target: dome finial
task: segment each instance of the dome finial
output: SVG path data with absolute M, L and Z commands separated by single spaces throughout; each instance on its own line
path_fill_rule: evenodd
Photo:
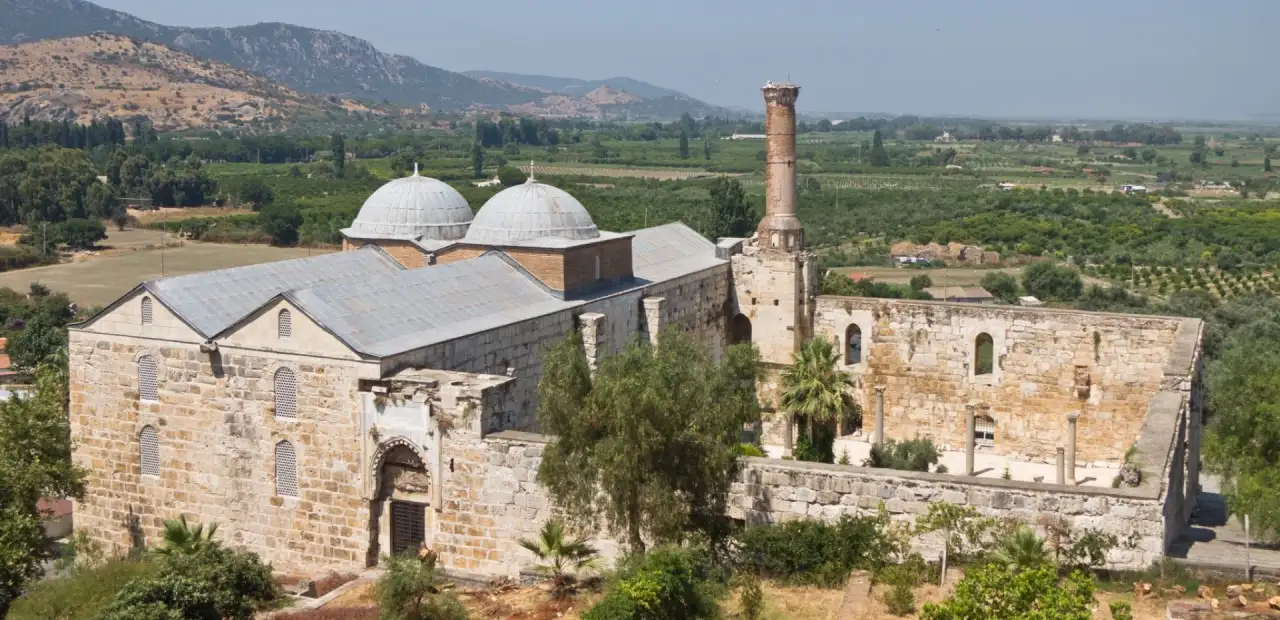
M 413 176 L 417 177 L 418 175 L 419 177 L 419 164 L 415 161 L 414 165 L 414 169 Z
M 527 177 L 526 184 L 537 183 L 534 174 L 534 162 L 532 159 L 530 162 L 529 176 Z

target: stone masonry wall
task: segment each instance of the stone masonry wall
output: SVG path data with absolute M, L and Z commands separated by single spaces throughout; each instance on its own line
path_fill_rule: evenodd
M 1068 414 L 1079 413 L 1077 445 L 1079 462 L 1119 462 L 1138 436 L 1150 399 L 1161 389 L 1166 363 L 1173 357 L 1183 319 L 981 305 L 822 296 L 817 301 L 814 333 L 836 341 L 844 362 L 850 325 L 858 325 L 862 340 L 862 361 L 843 367 L 855 375 L 866 430 L 874 425 L 875 387 L 884 386 L 886 437 L 931 436 L 948 449 L 963 450 L 967 409 L 991 418 L 996 425 L 994 452 L 1029 460 L 1049 460 L 1066 441 Z M 994 371 L 987 375 L 975 375 L 976 338 L 985 332 L 994 342 Z M 1190 365 L 1179 373 L 1190 376 Z
M 687 331 L 696 341 L 715 355 L 719 355 L 726 345 L 729 314 L 728 310 L 731 306 L 732 286 L 730 266 L 727 264 L 645 287 L 645 297 L 659 297 L 664 299 L 661 308 L 658 329 L 671 325 L 678 325 Z M 653 328 L 647 317 L 640 326 L 644 336 L 647 340 Z
M 70 331 L 70 415 L 75 463 L 89 470 L 87 499 L 75 506 L 75 527 L 103 544 L 108 552 L 125 552 L 133 544 L 157 545 L 161 542 L 162 520 L 185 514 L 202 523 L 218 522 L 220 538 L 258 553 L 282 572 L 312 574 L 335 567 L 362 567 L 368 545 L 368 503 L 361 500 L 358 380 L 362 373 L 377 376 L 377 364 L 331 360 L 318 363 L 299 356 L 276 353 L 267 355 L 224 347 L 216 365 L 197 345 Z M 280 440 L 289 440 L 297 452 L 298 498 L 275 495 L 274 448 Z M 292 368 L 297 376 L 297 419 L 276 419 L 271 376 L 280 364 Z M 136 358 L 147 352 L 160 361 L 157 401 L 139 401 Z M 145 424 L 156 428 L 159 440 L 160 476 L 141 474 L 139 433 Z
M 879 470 L 858 467 L 748 458 L 730 497 L 730 516 L 752 524 L 806 518 L 834 521 L 844 515 L 873 515 L 882 502 L 894 520 L 910 520 L 927 510 L 929 503 L 941 501 L 973 506 L 986 516 L 1015 518 L 1035 526 L 1060 515 L 1074 528 L 1098 528 L 1124 539 L 1136 534 L 1136 549 L 1116 549 L 1108 560 L 1113 568 L 1142 569 L 1161 558 L 1164 550 L 1165 522 L 1159 488 L 1120 489 L 1072 487 L 987 479 L 968 479 L 953 475 Z M 444 509 L 432 543 L 442 555 L 449 570 L 488 576 L 515 576 L 535 563 L 531 555 L 517 545 L 518 538 L 533 535 L 554 512 L 545 490 L 536 483 L 536 474 L 548 436 L 505 431 L 482 439 L 450 438 L 445 449 L 454 457 L 455 470 L 445 474 Z M 937 553 L 937 541 L 927 537 L 916 542 L 923 553 Z M 615 556 L 619 547 L 613 541 L 597 539 L 608 558 Z

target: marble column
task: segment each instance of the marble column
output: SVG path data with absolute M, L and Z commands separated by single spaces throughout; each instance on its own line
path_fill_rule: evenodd
M 1066 455 L 1066 462 L 1067 478 L 1073 485 L 1076 481 L 1076 456 L 1077 422 L 1080 413 L 1072 413 L 1067 415 L 1068 421 L 1068 431 Z
M 975 458 L 976 442 L 975 438 L 976 430 L 976 418 L 974 410 L 971 407 L 966 410 L 966 435 L 965 468 L 965 476 L 974 476 L 975 467 L 974 462 Z
M 1056 451 L 1056 484 L 1061 485 L 1065 485 L 1065 463 L 1064 448 L 1058 447 Z
M 875 388 L 876 394 L 876 407 L 875 430 L 874 441 L 875 445 L 882 445 L 884 441 L 884 393 L 886 388 L 882 386 Z

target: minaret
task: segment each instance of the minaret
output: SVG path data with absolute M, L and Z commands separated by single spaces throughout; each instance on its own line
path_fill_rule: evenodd
M 804 248 L 804 229 L 797 216 L 796 145 L 796 116 L 795 105 L 800 89 L 797 85 L 769 81 L 762 89 L 766 105 L 766 213 L 759 225 L 757 242 L 761 248 L 788 251 L 798 251 Z

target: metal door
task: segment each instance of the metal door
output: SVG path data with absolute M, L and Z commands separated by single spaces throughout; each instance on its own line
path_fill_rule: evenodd
M 398 555 L 405 552 L 416 553 L 421 543 L 425 542 L 425 527 L 426 505 L 418 503 L 398 501 L 391 501 L 391 552 Z

